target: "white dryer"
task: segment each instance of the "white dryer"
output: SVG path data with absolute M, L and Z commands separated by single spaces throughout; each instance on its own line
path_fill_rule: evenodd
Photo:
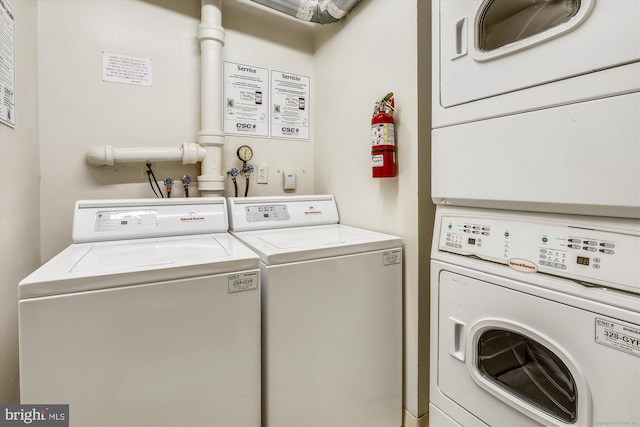
M 632 220 L 529 213 L 439 206 L 437 210 L 431 265 L 431 297 L 430 424 L 438 426 L 563 426 L 640 425 L 640 297 L 640 221 Z
M 437 0 L 432 2 L 433 60 L 433 123 L 435 128 L 539 109 L 625 94 L 636 93 L 640 90 L 640 4 L 633 0 Z
M 70 426 L 170 426 L 235 427 L 260 426 L 260 310 L 258 257 L 227 232 L 226 201 L 223 197 L 80 201 L 74 207 L 73 244 L 19 283 L 19 334 L 21 402 L 70 404 Z
M 262 277 L 263 375 L 263 425 L 270 427 L 401 427 L 402 421 L 402 240 L 398 237 L 338 224 L 338 212 L 333 196 L 293 196 L 286 197 L 229 198 L 230 229 L 235 236 L 259 254 Z
M 631 0 L 433 0 L 432 196 L 435 203 L 518 210 L 640 218 L 640 79 L 640 2 Z

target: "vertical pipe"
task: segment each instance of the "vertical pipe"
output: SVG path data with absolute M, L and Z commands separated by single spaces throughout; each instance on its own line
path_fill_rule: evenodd
M 201 49 L 201 129 L 198 134 L 198 143 L 205 149 L 207 153 L 201 164 L 201 174 L 198 178 L 198 188 L 202 196 L 219 196 L 224 192 L 225 177 L 222 173 L 222 148 L 224 144 L 222 97 L 223 80 L 222 69 L 222 48 L 224 44 L 225 31 L 222 25 L 221 0 L 201 0 L 201 23 L 198 28 L 198 37 Z

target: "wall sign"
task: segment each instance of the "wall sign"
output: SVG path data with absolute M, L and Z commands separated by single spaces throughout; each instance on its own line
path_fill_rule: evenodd
M 15 57 L 15 15 L 14 11 L 7 0 L 0 0 L 0 122 L 15 128 Z
M 272 99 L 271 110 L 271 130 L 270 135 L 277 138 L 309 140 L 309 108 L 310 86 L 310 78 L 305 76 L 273 70 L 271 74 Z
M 107 82 L 130 84 L 135 85 L 148 86 L 152 86 L 152 59 L 142 58 L 112 53 L 103 52 L 103 80 Z
M 246 136 L 258 136 L 267 137 L 269 121 L 268 116 L 269 94 L 269 70 L 258 67 L 228 62 L 224 62 L 224 133 Z

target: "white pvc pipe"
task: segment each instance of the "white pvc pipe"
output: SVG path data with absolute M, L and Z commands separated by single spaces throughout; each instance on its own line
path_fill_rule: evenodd
M 201 49 L 201 129 L 198 134 L 198 143 L 205 149 L 207 154 L 201 163 L 201 174 L 198 178 L 198 186 L 201 196 L 218 196 L 223 194 L 226 177 L 222 173 L 222 148 L 224 144 L 222 92 L 223 84 L 222 61 L 222 50 L 225 32 L 222 26 L 221 0 L 201 0 L 201 23 L 198 28 L 198 37 Z
M 86 156 L 88 163 L 98 166 L 112 165 L 116 163 L 135 162 L 181 161 L 184 164 L 194 164 L 204 159 L 207 153 L 205 149 L 193 143 L 184 143 L 181 147 L 174 148 L 168 147 L 126 147 L 100 146 L 91 146 Z
M 201 196 L 219 196 L 223 194 L 226 176 L 222 174 L 222 148 L 224 144 L 222 88 L 223 88 L 222 49 L 224 42 L 225 31 L 222 25 L 221 0 L 201 0 L 201 23 L 198 27 L 198 37 L 201 48 L 201 129 L 198 133 L 197 144 L 185 143 L 179 148 L 150 147 L 118 148 L 111 146 L 91 146 L 86 157 L 89 163 L 97 166 L 112 165 L 119 162 L 136 162 L 181 161 L 185 164 L 201 163 L 201 174 L 198 178 L 198 188 Z

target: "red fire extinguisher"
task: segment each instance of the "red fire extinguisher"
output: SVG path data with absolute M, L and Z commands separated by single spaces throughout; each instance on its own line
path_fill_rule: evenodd
M 395 112 L 393 93 L 389 92 L 383 99 L 376 102 L 371 123 L 372 145 L 372 178 L 396 177 L 396 166 L 395 124 L 392 113 Z

